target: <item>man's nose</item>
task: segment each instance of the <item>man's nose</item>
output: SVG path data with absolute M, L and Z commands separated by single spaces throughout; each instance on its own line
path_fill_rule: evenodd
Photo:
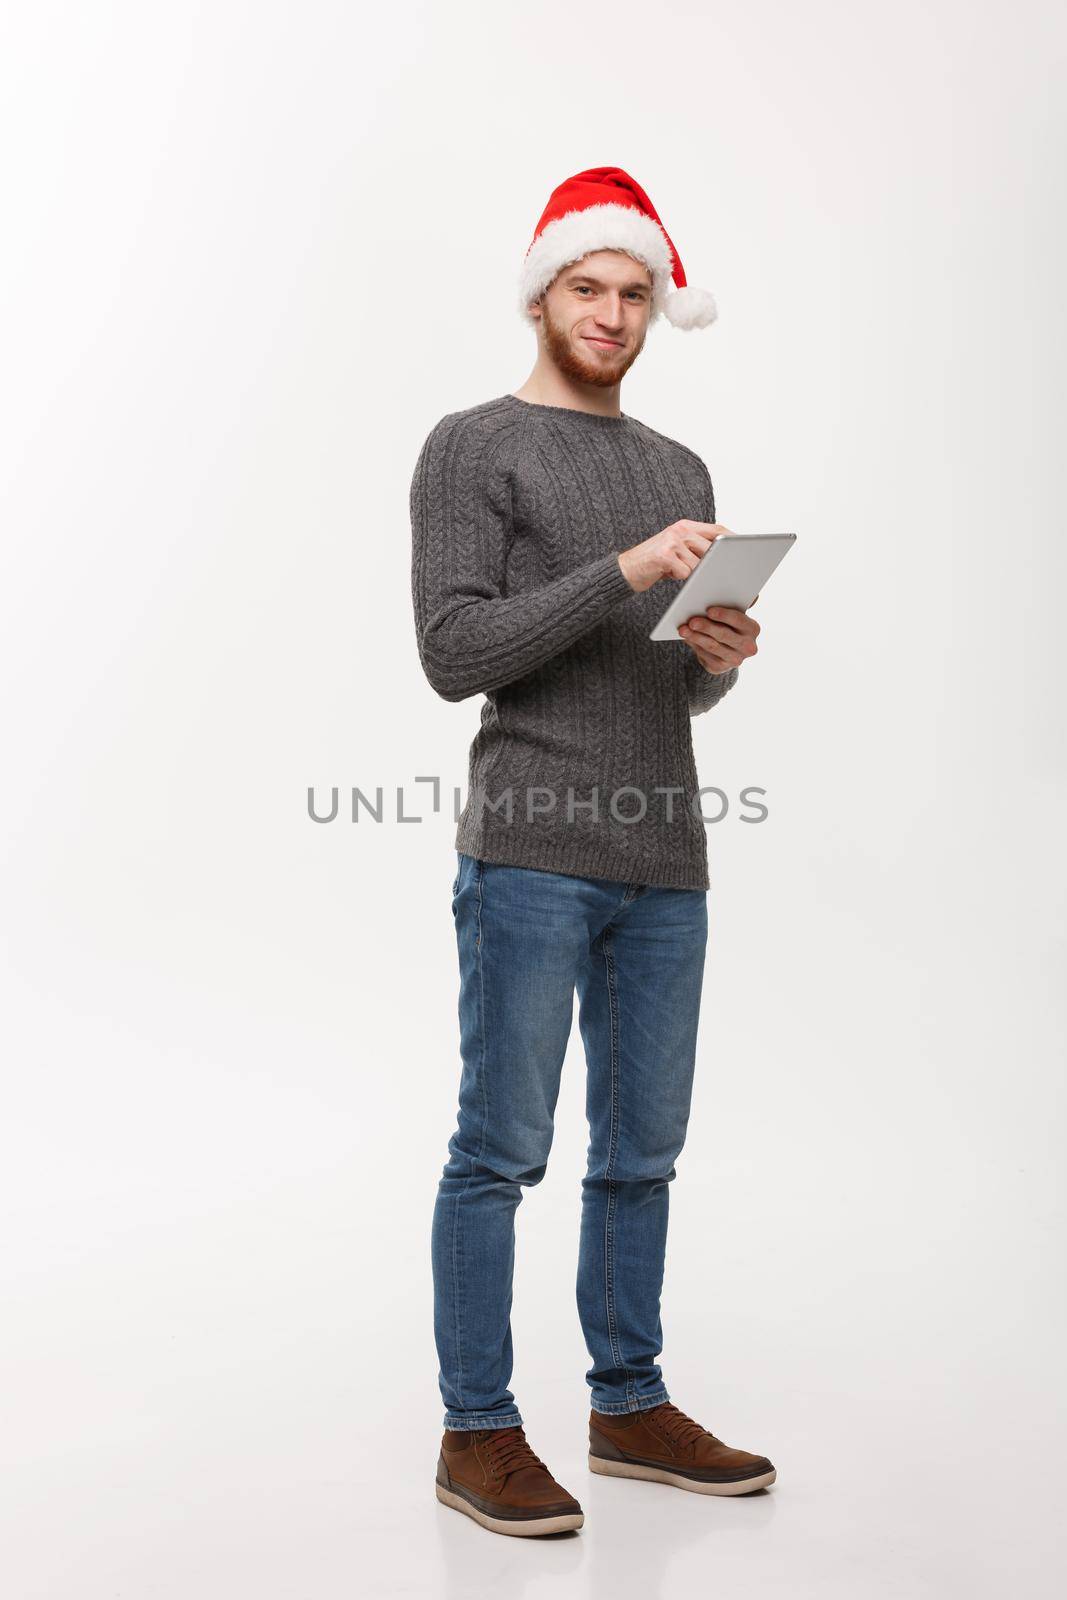
M 598 308 L 595 319 L 600 325 L 616 330 L 622 326 L 624 321 L 620 293 L 608 291 L 604 297 L 602 305 Z

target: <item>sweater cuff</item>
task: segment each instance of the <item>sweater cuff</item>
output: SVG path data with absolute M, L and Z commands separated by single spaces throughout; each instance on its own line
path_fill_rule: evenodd
M 636 593 L 626 577 L 619 563 L 619 551 L 614 551 L 603 558 L 604 572 L 603 578 L 598 577 L 595 586 L 598 590 L 602 588 L 611 598 L 618 598 Z

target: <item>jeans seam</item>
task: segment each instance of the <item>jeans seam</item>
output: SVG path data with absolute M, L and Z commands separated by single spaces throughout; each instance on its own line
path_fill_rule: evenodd
M 617 1205 L 617 1187 L 612 1175 L 618 1148 L 620 1115 L 619 1096 L 619 1036 L 617 995 L 610 928 L 603 933 L 608 1000 L 610 1054 L 611 1114 L 608 1156 L 605 1171 L 607 1194 L 605 1213 L 605 1289 L 608 1339 L 614 1362 L 619 1369 L 626 1372 L 626 1390 L 628 1401 L 634 1399 L 633 1377 L 627 1370 L 619 1348 L 614 1277 L 614 1228 Z
M 463 1188 L 457 1196 L 453 1208 L 452 1235 L 452 1249 L 453 1297 L 455 1312 L 456 1365 L 456 1393 L 461 1405 L 463 1401 L 463 1345 L 461 1309 L 463 1301 L 460 1282 L 460 1274 L 458 1258 L 458 1239 L 460 1211 L 463 1198 L 467 1192 L 474 1175 L 474 1166 L 473 1161 Z
M 477 935 L 475 948 L 478 971 L 480 1057 L 478 1067 L 478 1077 L 482 1101 L 482 1123 L 477 1157 L 470 1162 L 470 1170 L 463 1188 L 457 1197 L 453 1211 L 452 1245 L 453 1294 L 455 1307 L 456 1365 L 456 1393 L 462 1405 L 463 1401 L 463 1333 L 461 1310 L 464 1298 L 461 1290 L 458 1251 L 459 1220 L 461 1204 L 475 1176 L 475 1168 L 484 1155 L 488 1123 L 488 1104 L 485 1068 L 485 1009 L 481 946 L 481 900 L 482 880 L 481 863 L 476 860 L 475 867 L 477 895 L 476 912 Z

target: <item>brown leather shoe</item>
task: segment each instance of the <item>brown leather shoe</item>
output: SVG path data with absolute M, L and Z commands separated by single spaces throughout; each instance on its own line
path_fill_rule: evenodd
M 581 1528 L 585 1518 L 581 1507 L 557 1482 L 527 1442 L 522 1425 L 501 1429 L 445 1430 L 436 1474 L 436 1496 L 442 1503 L 468 1515 L 485 1528 L 505 1535 L 534 1536 Z
M 619 1415 L 590 1411 L 590 1444 L 589 1465 L 594 1473 L 610 1476 L 645 1479 L 704 1494 L 743 1495 L 774 1483 L 777 1471 L 766 1457 L 729 1447 L 668 1401 L 657 1406 Z

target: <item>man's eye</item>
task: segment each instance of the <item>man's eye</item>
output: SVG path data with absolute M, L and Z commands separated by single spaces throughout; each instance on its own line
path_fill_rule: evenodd
M 643 303 L 646 297 L 644 291 L 637 290 L 626 292 L 631 298 L 635 297 L 639 302 Z M 580 295 L 585 295 L 592 292 L 591 287 L 587 285 L 575 285 L 575 291 Z

